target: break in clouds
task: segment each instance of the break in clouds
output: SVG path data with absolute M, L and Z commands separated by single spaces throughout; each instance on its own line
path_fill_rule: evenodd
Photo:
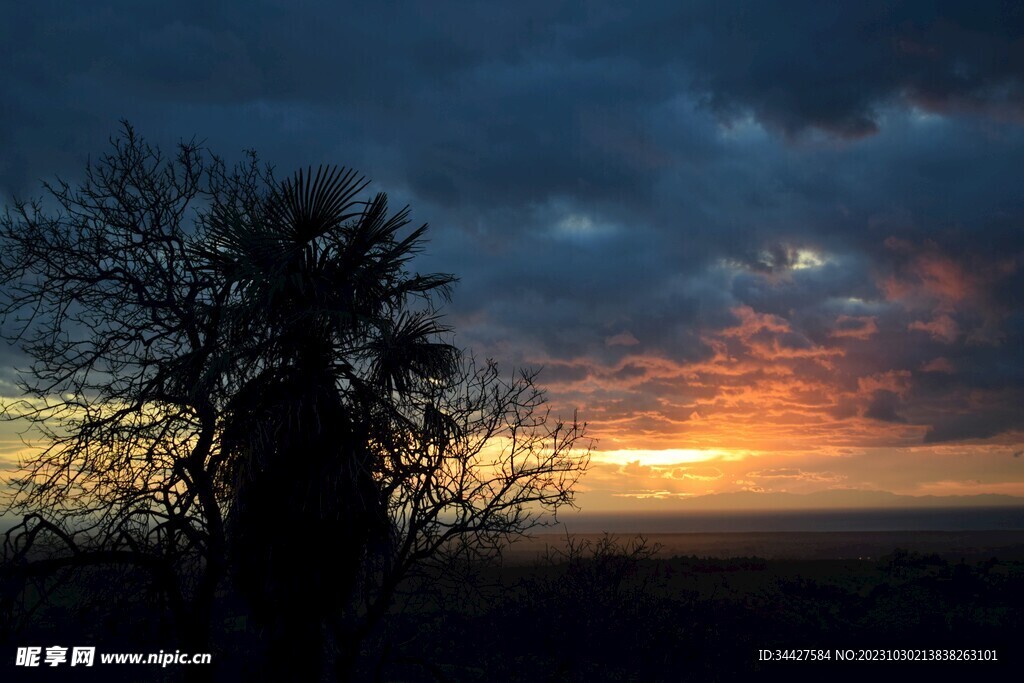
M 4 106 L 0 112 L 0 189 L 6 197 L 37 195 L 42 179 L 78 177 L 89 154 L 100 154 L 122 117 L 164 148 L 193 135 L 230 159 L 250 147 L 286 173 L 296 165 L 336 162 L 357 167 L 433 229 L 419 269 L 451 271 L 462 278 L 449 311 L 460 344 L 510 364 L 542 365 L 553 403 L 564 412 L 579 407 L 603 449 L 705 448 L 818 450 L 977 442 L 1017 443 L 1024 401 L 1024 205 L 1019 168 L 1024 144 L 1024 11 L 1012 3 L 954 7 L 925 2 L 761 3 L 562 3 L 546 1 L 485 7 L 473 2 L 418 5 L 254 2 L 225 8 L 199 2 L 154 6 L 132 2 L 22 3 L 4 9 L 0 28 Z M 764 480 L 850 481 L 841 474 L 751 467 Z M 709 473 L 680 471 L 679 479 L 699 480 Z

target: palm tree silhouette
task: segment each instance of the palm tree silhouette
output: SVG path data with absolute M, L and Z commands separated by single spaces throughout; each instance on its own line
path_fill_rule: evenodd
M 446 297 L 454 278 L 446 274 L 416 275 L 407 270 L 408 261 L 418 250 L 426 225 L 401 238 L 398 233 L 409 223 L 407 209 L 389 216 L 386 195 L 379 193 L 368 202 L 355 199 L 369 183 L 352 170 L 323 166 L 314 173 L 310 168 L 277 185 L 265 198 L 242 205 L 226 203 L 213 209 L 203 254 L 228 293 L 226 349 L 238 387 L 228 407 L 221 448 L 229 466 L 231 561 L 237 584 L 271 634 L 271 669 L 292 679 L 316 678 L 320 669 L 321 634 L 326 621 L 350 608 L 362 572 L 373 555 L 385 554 L 391 532 L 385 497 L 375 478 L 393 400 L 411 391 L 417 379 L 447 376 L 458 358 L 455 348 L 438 340 L 445 331 L 433 303 Z

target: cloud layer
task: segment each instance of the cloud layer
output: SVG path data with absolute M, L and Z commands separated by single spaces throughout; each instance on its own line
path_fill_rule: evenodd
M 462 279 L 450 312 L 461 342 L 509 364 L 541 364 L 556 408 L 581 411 L 604 450 L 729 448 L 760 453 L 831 453 L 842 448 L 888 449 L 894 460 L 923 445 L 962 444 L 981 473 L 993 471 L 986 449 L 1012 447 L 1024 426 L 1024 200 L 1017 177 L 1024 147 L 1024 13 L 1010 2 L 970 8 L 923 2 L 759 3 L 586 3 L 526 2 L 500 7 L 461 3 L 422 5 L 252 2 L 230 8 L 197 2 L 162 7 L 126 2 L 26 2 L 4 10 L 0 39 L 5 105 L 0 112 L 0 194 L 26 196 L 55 173 L 72 180 L 124 118 L 161 145 L 196 136 L 227 157 L 250 147 L 283 170 L 324 161 L 355 165 L 434 228 L 421 268 L 456 272 Z M 863 461 L 862 474 L 824 464 L 775 462 L 741 470 L 681 470 L 672 481 L 721 487 L 869 485 L 910 490 L 912 485 Z M 991 485 L 1024 486 L 1018 458 Z

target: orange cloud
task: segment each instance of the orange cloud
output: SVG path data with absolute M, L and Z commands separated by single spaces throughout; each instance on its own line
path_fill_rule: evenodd
M 782 467 L 748 472 L 747 471 L 746 476 L 752 479 L 790 479 L 808 482 L 819 482 L 836 483 L 846 480 L 845 476 L 836 474 L 832 472 L 821 472 L 805 471 L 799 468 L 791 468 Z
M 902 370 L 900 371 L 891 371 L 858 378 L 858 390 L 865 395 L 870 395 L 877 391 L 888 391 L 898 395 L 905 395 L 911 386 L 911 371 Z
M 931 372 L 951 374 L 955 371 L 954 367 L 950 361 L 944 357 L 938 357 L 924 364 L 920 369 L 924 372 Z
M 928 242 L 918 251 L 908 241 L 889 238 L 885 243 L 890 250 L 905 255 L 906 260 L 896 272 L 882 279 L 879 285 L 888 301 L 902 303 L 909 307 L 936 307 L 941 311 L 950 312 L 965 300 L 977 298 L 983 287 L 982 278 L 966 269 L 963 265 L 940 253 L 934 244 Z
M 739 323 L 718 333 L 721 337 L 737 339 L 742 342 L 747 355 L 763 360 L 794 359 L 812 359 L 827 367 L 831 367 L 830 358 L 841 356 L 846 352 L 838 348 L 829 348 L 814 344 L 804 336 L 793 331 L 788 321 L 776 315 L 756 313 L 750 306 L 740 306 L 732 309 L 732 314 L 739 319 Z
M 719 469 L 715 467 L 677 467 L 665 473 L 663 477 L 674 479 L 688 479 L 702 481 L 713 481 L 723 478 L 723 472 Z
M 907 328 L 912 331 L 923 331 L 928 333 L 934 338 L 949 344 L 955 342 L 960 333 L 958 324 L 949 315 L 944 313 L 928 322 L 920 321 L 913 321 Z
M 859 340 L 863 341 L 869 339 L 878 332 L 877 319 L 875 316 L 856 316 L 840 315 L 836 320 L 833 330 L 829 333 L 832 338 L 846 338 Z
M 791 331 L 788 321 L 778 316 L 770 314 L 761 314 L 754 311 L 752 307 L 744 305 L 731 309 L 732 314 L 740 320 L 736 326 L 720 331 L 721 336 L 732 337 L 738 337 L 744 339 L 750 339 L 756 334 L 764 331 L 780 333 L 786 333 Z

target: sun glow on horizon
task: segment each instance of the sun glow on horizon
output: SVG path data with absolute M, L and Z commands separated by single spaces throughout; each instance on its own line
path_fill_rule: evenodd
M 635 462 L 648 466 L 668 466 L 680 464 L 688 464 L 715 461 L 735 461 L 744 459 L 752 455 L 750 451 L 715 448 L 684 448 L 655 450 L 647 449 L 631 449 L 600 451 L 594 451 L 591 456 L 593 461 L 617 465 L 624 465 Z

